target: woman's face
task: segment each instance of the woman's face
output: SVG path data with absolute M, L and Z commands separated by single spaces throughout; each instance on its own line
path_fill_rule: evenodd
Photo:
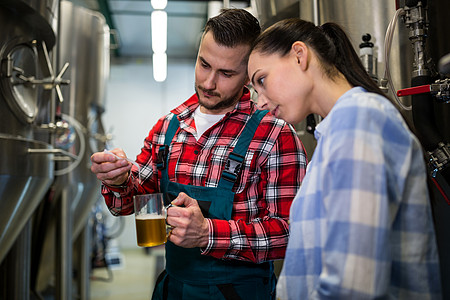
M 312 84 L 310 79 L 305 73 L 300 66 L 300 58 L 291 50 L 288 54 L 282 57 L 278 53 L 270 54 L 262 54 L 258 52 L 252 52 L 249 59 L 248 68 L 248 73 L 254 88 L 258 94 L 258 108 L 264 110 L 269 109 L 273 115 L 292 124 L 296 124 L 302 121 L 310 112 L 310 108 L 308 102 L 308 96 L 311 90 Z

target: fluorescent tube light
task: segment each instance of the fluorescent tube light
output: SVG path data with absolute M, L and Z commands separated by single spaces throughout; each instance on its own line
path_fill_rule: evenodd
M 151 15 L 151 21 L 152 43 L 152 49 L 154 53 L 164 53 L 167 48 L 167 13 L 164 11 L 153 11 Z
M 167 0 L 151 0 L 151 4 L 153 8 L 153 9 L 157 9 L 164 10 L 167 5 Z
M 153 56 L 153 76 L 156 82 L 164 82 L 167 76 L 167 57 L 166 53 L 154 53 Z

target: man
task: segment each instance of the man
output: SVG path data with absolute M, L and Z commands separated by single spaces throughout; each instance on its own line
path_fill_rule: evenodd
M 274 297 L 275 283 L 272 260 L 283 258 L 289 234 L 288 218 L 290 205 L 299 187 L 306 168 L 306 156 L 302 145 L 291 126 L 264 111 L 258 111 L 250 99 L 250 94 L 245 85 L 249 83 L 247 72 L 247 63 L 251 45 L 260 32 L 259 22 L 247 11 L 239 9 L 227 9 L 207 22 L 202 38 L 195 67 L 195 95 L 160 119 L 150 132 L 136 161 L 140 166 L 140 177 L 137 169 L 124 160 L 107 153 L 95 153 L 92 157 L 92 170 L 103 183 L 102 191 L 107 205 L 113 215 L 133 214 L 133 194 L 163 192 L 171 199 L 174 206 L 168 209 L 167 223 L 173 227 L 166 246 L 166 270 L 161 274 L 155 287 L 153 299 L 268 299 Z M 114 154 L 124 157 L 123 151 L 115 149 Z

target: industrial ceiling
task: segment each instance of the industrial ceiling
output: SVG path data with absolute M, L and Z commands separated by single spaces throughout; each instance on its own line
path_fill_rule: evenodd
M 118 57 L 151 57 L 152 53 L 151 36 L 151 20 L 150 16 L 153 10 L 150 0 L 72 0 L 73 3 L 101 12 L 105 17 L 108 24 L 112 30 L 117 35 L 111 34 L 111 42 L 119 47 L 114 51 L 114 55 Z M 195 58 L 197 53 L 201 33 L 208 17 L 208 6 L 214 2 L 223 2 L 221 1 L 201 1 L 195 0 L 187 1 L 169 0 L 165 10 L 168 16 L 167 33 L 167 55 L 169 59 L 174 58 Z M 241 8 L 250 6 L 250 1 L 229 1 L 231 7 L 239 7 Z

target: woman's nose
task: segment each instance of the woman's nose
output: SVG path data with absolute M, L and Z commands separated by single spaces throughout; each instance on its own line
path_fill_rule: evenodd
M 267 110 L 268 108 L 268 102 L 266 98 L 262 94 L 258 94 L 257 101 L 256 100 L 257 108 L 260 110 Z

